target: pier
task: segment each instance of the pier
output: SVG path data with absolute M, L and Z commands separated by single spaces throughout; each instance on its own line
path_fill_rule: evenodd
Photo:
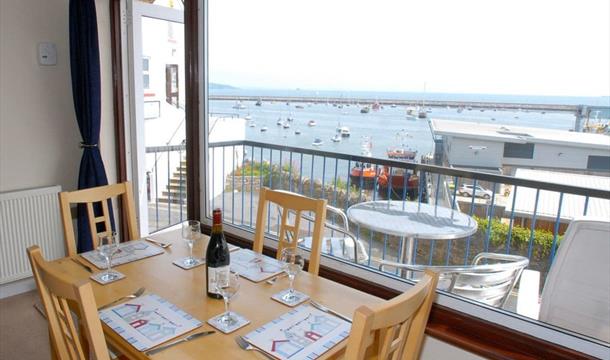
M 386 99 L 355 98 L 337 97 L 301 97 L 279 96 L 245 96 L 223 95 L 210 95 L 208 100 L 249 101 L 276 102 L 301 103 L 320 103 L 339 104 L 362 105 L 370 105 L 376 102 L 381 105 L 386 106 L 394 105 L 401 106 L 422 106 L 422 100 Z M 577 105 L 537 104 L 515 103 L 489 102 L 442 101 L 436 100 L 423 100 L 424 105 L 428 107 L 439 107 L 485 109 L 492 109 L 518 111 L 538 111 L 561 112 L 569 112 L 586 117 L 591 111 L 592 107 Z

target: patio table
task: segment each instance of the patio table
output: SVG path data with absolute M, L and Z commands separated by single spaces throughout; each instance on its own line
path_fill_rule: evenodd
M 443 206 L 407 201 L 382 200 L 384 201 L 373 201 L 356 204 L 348 208 L 347 215 L 350 220 L 355 223 L 380 233 L 399 237 L 401 241 L 398 261 L 402 263 L 413 264 L 414 256 L 414 239 L 441 240 L 449 240 L 467 237 L 475 233 L 478 226 L 475 219 L 458 211 Z

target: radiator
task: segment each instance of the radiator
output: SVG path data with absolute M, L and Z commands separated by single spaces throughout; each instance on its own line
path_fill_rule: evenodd
M 61 190 L 60 186 L 49 187 L 11 192 L 0 194 L 0 285 L 32 276 L 26 250 L 29 246 L 39 245 L 46 260 L 50 260 L 65 256 L 65 251 L 61 221 L 58 194 Z

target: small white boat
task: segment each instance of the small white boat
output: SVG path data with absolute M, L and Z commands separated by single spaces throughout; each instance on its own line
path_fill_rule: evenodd
M 244 109 L 247 107 L 240 102 L 242 101 L 237 101 L 233 107 L 231 108 L 240 110 L 242 109 Z
M 244 119 L 247 120 L 252 120 L 252 116 L 249 114 L 245 116 Z
M 276 125 L 281 126 L 283 125 L 283 120 L 282 122 L 281 118 L 278 118 L 277 123 L 276 121 Z
M 316 126 L 317 124 L 315 120 L 311 120 L 308 122 L 308 126 L 311 127 Z
M 250 122 L 249 125 L 249 127 L 253 127 L 251 128 L 256 127 L 256 124 L 254 122 Z
M 341 136 L 338 134 L 336 134 L 330 139 L 334 142 L 340 142 L 341 140 Z
M 314 146 L 319 146 L 323 144 L 323 141 L 319 138 L 315 138 L 312 144 Z
M 289 116 L 289 117 L 286 118 L 287 121 L 290 122 L 294 121 L 294 118 Z
M 338 129 L 338 133 L 342 136 L 340 137 L 349 137 L 351 134 L 349 127 L 345 126 L 343 126 Z
M 290 128 L 290 124 L 288 122 L 284 122 L 282 125 L 283 128 L 286 129 Z
M 265 132 L 269 129 L 265 126 L 264 126 L 260 129 L 261 132 Z
M 301 130 L 297 129 L 295 131 L 295 135 L 300 135 L 301 134 Z

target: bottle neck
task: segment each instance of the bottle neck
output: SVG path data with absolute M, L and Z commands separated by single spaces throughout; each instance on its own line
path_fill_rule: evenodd
M 222 223 L 217 223 L 219 224 L 213 224 L 212 229 L 212 233 L 222 233 Z

